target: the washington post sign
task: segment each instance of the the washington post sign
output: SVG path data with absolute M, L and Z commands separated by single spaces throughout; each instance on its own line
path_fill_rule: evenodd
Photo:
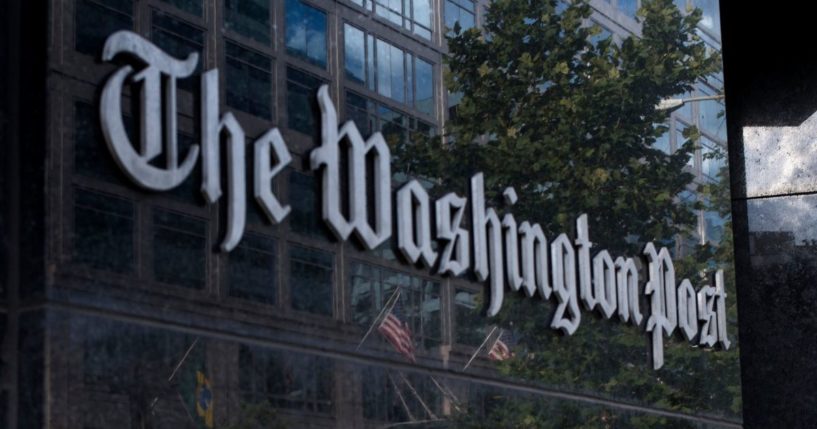
M 467 197 L 451 192 L 432 202 L 425 188 L 414 179 L 392 193 L 391 157 L 389 148 L 379 131 L 365 140 L 352 120 L 341 125 L 325 84 L 316 94 L 321 113 L 321 142 L 310 154 L 310 167 L 321 176 L 322 219 L 340 242 L 352 236 L 370 251 L 396 235 L 397 248 L 408 263 L 421 265 L 441 275 L 458 276 L 470 270 L 479 281 L 489 283 L 488 317 L 494 317 L 501 309 L 506 288 L 517 293 L 521 289 L 529 299 L 556 300 L 557 306 L 550 327 L 571 336 L 579 327 L 582 315 L 580 305 L 609 319 L 616 315 L 621 322 L 644 327 L 651 335 L 653 368 L 664 366 L 664 339 L 679 330 L 687 340 L 703 346 L 728 348 L 724 272 L 716 271 L 713 284 L 696 291 L 688 279 L 677 282 L 669 250 L 648 243 L 643 249 L 647 277 L 643 289 L 650 306 L 642 312 L 639 274 L 634 257 L 614 256 L 604 249 L 591 253 L 592 244 L 586 214 L 577 217 L 575 238 L 563 233 L 549 240 L 539 224 L 517 220 L 512 213 L 501 213 L 486 205 L 483 174 L 471 176 Z M 191 77 L 199 61 L 196 52 L 183 59 L 174 58 L 134 32 L 120 31 L 110 36 L 104 45 L 103 61 L 111 61 L 118 55 L 143 66 L 139 71 L 126 64 L 110 75 L 102 92 L 99 114 L 105 140 L 116 163 L 135 184 L 151 191 L 167 191 L 183 183 L 200 160 L 202 167 L 202 192 L 210 205 L 226 197 L 227 219 L 221 250 L 228 253 L 240 242 L 244 231 L 247 207 L 245 169 L 247 154 L 244 129 L 232 114 L 219 112 L 219 70 L 211 69 L 201 75 L 201 141 L 183 154 L 178 154 L 176 96 L 177 80 Z M 273 190 L 273 180 L 291 161 L 291 155 L 279 129 L 273 128 L 252 142 L 253 170 L 253 196 L 273 225 L 284 221 L 291 209 L 280 202 Z M 130 142 L 123 120 L 122 99 L 125 82 L 140 83 L 140 142 Z M 513 187 L 502 192 L 509 207 L 519 199 Z M 470 228 L 463 227 L 464 216 L 470 216 Z M 228 158 L 222 162 L 222 143 Z M 226 191 L 220 186 L 225 175 Z M 371 183 L 374 194 L 366 194 Z M 165 163 L 154 162 L 163 155 Z

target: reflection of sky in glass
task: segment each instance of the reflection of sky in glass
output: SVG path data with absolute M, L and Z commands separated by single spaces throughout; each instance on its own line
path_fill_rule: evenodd
M 431 27 L 431 4 L 430 0 L 413 0 L 413 19 L 418 23 L 427 27 Z
M 364 32 L 347 24 L 344 27 L 344 44 L 345 66 L 347 77 L 355 80 L 361 83 L 365 82 L 365 61 Z
M 702 136 L 701 142 L 702 160 L 702 173 L 712 178 L 716 178 L 719 171 L 725 164 L 725 157 L 714 157 L 717 152 L 717 144 Z
M 700 25 L 711 30 L 715 31 L 720 35 L 720 23 L 719 8 L 717 0 L 694 0 L 694 5 L 702 10 L 703 16 L 700 22 Z
M 669 128 L 667 131 L 659 137 L 656 140 L 653 146 L 656 149 L 660 150 L 665 153 L 670 154 L 670 139 Z M 660 126 L 665 126 L 664 124 Z
M 297 0 L 286 0 L 286 46 L 289 53 L 303 58 L 321 67 L 325 67 L 327 54 L 326 43 L 326 17 L 324 13 Z
M 676 122 L 676 150 L 681 148 L 681 146 L 688 140 L 683 135 L 683 133 L 686 128 L 684 125 L 679 122 Z M 695 163 L 694 151 L 690 156 L 687 162 L 687 166 L 694 169 Z
M 701 101 L 699 105 L 700 127 L 705 131 L 724 140 L 726 139 L 726 118 L 724 112 L 724 106 L 719 100 L 709 100 L 707 101 Z
M 417 58 L 415 66 L 416 78 L 416 106 L 418 110 L 429 114 L 433 114 L 433 68 L 431 64 Z
M 383 41 L 378 39 L 376 42 L 377 60 L 377 69 L 378 91 L 380 94 L 401 102 L 405 101 L 405 90 L 404 55 L 402 50 Z
M 807 195 L 805 196 L 794 196 L 775 198 L 748 200 L 747 205 L 747 212 L 749 223 L 749 233 L 766 231 L 781 232 L 793 232 L 796 244 L 800 244 L 805 240 L 817 240 L 817 195 Z
M 402 25 L 402 19 L 401 15 L 402 9 L 401 0 L 375 0 L 377 14 L 398 25 Z
M 445 5 L 445 24 L 448 29 L 452 31 L 458 21 L 462 31 L 471 28 L 475 25 L 474 12 L 474 5 L 472 0 L 446 0 Z

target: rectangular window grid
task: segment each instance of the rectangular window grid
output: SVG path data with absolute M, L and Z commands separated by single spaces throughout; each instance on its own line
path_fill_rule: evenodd
M 320 117 L 319 108 L 317 104 L 317 91 L 321 85 L 327 82 L 319 77 L 292 67 L 287 67 L 286 73 L 287 81 L 287 124 L 288 128 L 317 138 L 319 131 L 317 120 Z
M 256 234 L 245 234 L 241 242 L 229 255 L 229 259 L 227 273 L 230 296 L 249 300 L 265 304 L 275 304 L 277 300 L 276 267 L 276 243 L 274 239 Z
M 226 30 L 231 31 L 265 45 L 270 45 L 271 41 L 270 9 L 272 2 L 265 0 L 224 0 L 224 26 Z
M 430 136 L 434 134 L 435 130 L 433 126 L 427 122 L 388 107 L 382 104 L 353 92 L 346 91 L 346 110 L 348 119 L 353 120 L 363 135 L 367 136 L 378 131 L 382 132 L 384 137 L 389 144 L 406 143 L 410 142 L 413 133 L 418 133 Z
M 332 393 L 333 385 L 333 362 L 327 358 L 298 353 L 286 352 L 242 345 L 239 350 L 239 383 L 242 399 L 251 403 L 268 403 L 277 408 L 304 410 L 319 413 L 331 413 L 333 409 Z
M 291 305 L 294 310 L 332 317 L 334 256 L 328 252 L 303 247 L 295 245 L 289 245 L 290 257 L 290 287 Z
M 398 287 L 400 288 L 399 303 L 394 307 L 399 309 L 394 315 L 408 325 L 411 331 L 416 345 L 427 349 L 441 345 L 441 304 L 439 283 L 365 263 L 353 262 L 351 266 L 351 276 L 350 280 L 352 289 L 351 302 L 353 321 L 363 329 L 367 330 Z
M 327 21 L 325 13 L 298 0 L 286 0 L 285 27 L 285 43 L 288 54 L 302 59 L 322 68 L 326 68 L 327 62 Z
M 133 0 L 80 0 L 76 3 L 75 18 L 75 49 L 81 53 L 97 57 L 101 56 L 104 42 L 108 36 L 119 30 L 133 29 Z
M 200 55 L 196 70 L 193 72 L 193 76 L 198 76 L 202 69 L 204 61 L 205 34 L 203 30 L 160 11 L 154 10 L 152 14 L 152 27 L 151 34 L 153 42 L 172 56 L 180 59 L 184 59 L 194 52 Z M 198 88 L 198 79 L 191 77 L 184 79 L 177 80 L 177 87 L 192 92 Z
M 124 199 L 80 188 L 74 188 L 74 211 L 73 246 L 72 257 L 74 262 L 86 265 L 95 268 L 118 273 L 132 273 L 135 265 L 134 250 L 134 203 Z
M 434 115 L 433 65 L 400 48 L 345 23 L 344 28 L 344 60 L 346 76 L 351 80 L 364 85 L 377 93 L 429 115 Z
M 153 274 L 156 281 L 192 289 L 203 289 L 206 279 L 207 225 L 205 221 L 161 209 L 154 209 L 152 230 L 153 240 Z
M 227 105 L 267 120 L 272 118 L 272 59 L 264 55 L 243 47 L 227 40 L 226 47 L 226 99 Z

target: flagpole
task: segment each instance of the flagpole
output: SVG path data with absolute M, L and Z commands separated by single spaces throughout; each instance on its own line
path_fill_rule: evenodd
M 170 383 L 173 379 L 192 351 L 199 341 L 200 337 L 196 337 L 192 344 L 189 347 L 170 375 L 167 381 Z M 150 411 L 152 412 L 160 397 L 156 396 L 152 401 L 150 405 Z M 189 416 L 189 410 L 188 413 Z
M 187 350 L 169 377 L 167 382 L 171 382 L 187 358 L 199 341 L 200 337 L 196 337 L 196 338 Z
M 465 371 L 470 365 L 484 346 L 485 346 L 489 339 L 498 328 L 498 326 L 494 326 L 494 327 L 485 338 L 481 344 L 475 351 L 469 360 L 464 367 L 462 371 Z
M 179 392 L 176 392 L 178 398 L 182 405 L 182 407 L 185 411 L 186 414 L 190 420 L 195 426 L 196 422 L 196 421 L 188 409 L 186 404 L 185 403 L 183 398 Z
M 411 412 L 403 396 L 398 387 L 391 374 L 386 374 L 391 382 L 394 389 L 409 418 L 411 421 L 415 421 L 416 419 Z
M 459 400 L 447 387 L 443 387 L 440 382 L 438 382 L 434 376 L 430 376 L 431 380 L 444 396 L 449 398 L 453 400 L 453 404 L 458 411 L 460 409 L 459 405 Z
M 438 417 L 431 411 L 427 405 L 422 399 L 413 386 L 405 377 L 402 372 L 398 372 L 401 379 L 409 388 L 412 393 L 415 397 L 420 403 L 428 415 L 433 419 L 438 419 Z
M 390 312 L 396 303 L 399 297 L 401 288 L 398 286 L 390 297 L 387 301 L 383 308 L 374 320 L 361 340 L 355 349 L 358 350 L 372 332 L 375 326 L 382 317 L 386 313 Z

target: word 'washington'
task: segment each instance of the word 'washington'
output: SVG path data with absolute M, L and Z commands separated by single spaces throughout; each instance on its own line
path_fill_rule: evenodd
M 310 153 L 310 166 L 321 175 L 322 218 L 337 238 L 343 242 L 353 234 L 370 251 L 390 239 L 393 233 L 392 198 L 396 200 L 396 234 L 398 251 L 411 263 L 435 269 L 437 273 L 458 276 L 471 269 L 479 281 L 488 281 L 491 289 L 487 315 L 493 317 L 501 310 L 506 285 L 513 291 L 523 290 L 527 297 L 556 298 L 557 304 L 550 326 L 571 336 L 581 323 L 580 305 L 609 319 L 616 315 L 622 322 L 642 326 L 638 269 L 634 258 L 611 256 L 607 250 L 600 250 L 591 258 L 591 243 L 586 214 L 577 218 L 575 241 L 563 233 L 549 242 L 539 224 L 516 220 L 512 212 L 501 216 L 494 208 L 486 207 L 483 175 L 479 173 L 470 178 L 470 200 L 450 192 L 432 203 L 425 188 L 414 179 L 392 194 L 391 154 L 380 132 L 365 140 L 352 120 L 339 127 L 336 112 L 326 84 L 319 89 L 317 98 L 321 113 L 321 145 Z M 227 253 L 238 244 L 243 234 L 246 214 L 245 132 L 231 112 L 219 113 L 219 74 L 216 68 L 203 73 L 201 81 L 201 141 L 180 158 L 177 141 L 176 80 L 192 76 L 199 57 L 194 52 L 184 60 L 175 59 L 136 33 L 121 31 L 110 36 L 104 45 L 103 58 L 106 62 L 123 53 L 145 64 L 137 73 L 127 64 L 111 74 L 101 95 L 100 117 L 105 139 L 115 161 L 133 182 L 147 189 L 164 192 L 181 184 L 191 173 L 201 152 L 203 178 L 202 192 L 210 204 L 222 198 L 221 143 L 226 144 L 227 223 L 221 249 Z M 715 274 L 714 286 L 705 286 L 696 292 L 688 279 L 676 284 L 673 262 L 666 248 L 657 249 L 651 242 L 644 249 L 648 278 L 643 289 L 650 301 L 650 313 L 643 328 L 651 334 L 653 367 L 657 369 L 663 366 L 663 340 L 678 329 L 686 339 L 707 346 L 730 347 L 726 329 L 726 297 L 722 270 Z M 291 161 L 291 155 L 277 127 L 254 140 L 253 196 L 273 224 L 283 222 L 292 208 L 279 202 L 273 190 L 273 180 Z M 122 96 L 125 80 L 129 77 L 140 84 L 140 140 L 138 149 L 130 142 L 123 123 Z M 512 207 L 518 200 L 513 187 L 504 190 L 505 203 Z M 470 231 L 462 226 L 468 206 L 470 210 Z M 164 152 L 164 166 L 154 160 Z M 367 191 L 368 183 L 374 183 L 372 196 Z M 341 165 L 344 154 L 349 165 Z M 369 218 L 370 206 L 375 216 Z

